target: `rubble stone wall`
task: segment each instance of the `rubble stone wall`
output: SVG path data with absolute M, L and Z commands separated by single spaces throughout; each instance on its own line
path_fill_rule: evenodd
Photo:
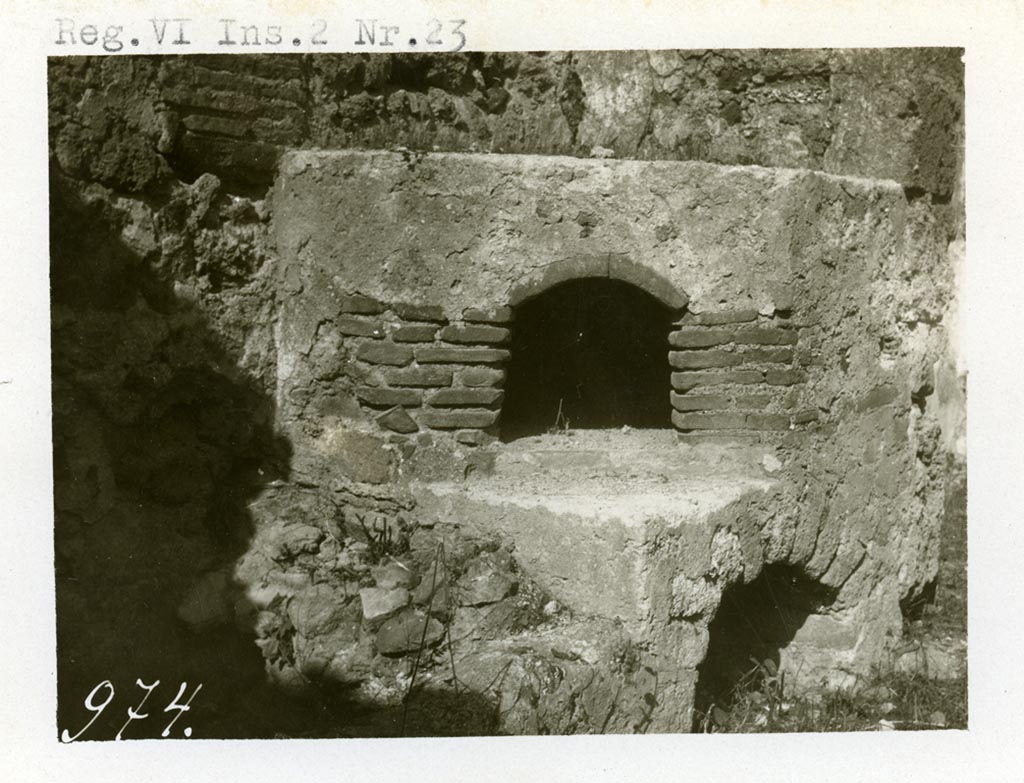
M 379 56 L 351 55 L 249 57 L 206 55 L 166 58 L 110 58 L 103 63 L 66 57 L 53 65 L 64 86 L 56 99 L 83 103 L 84 124 L 66 122 L 73 114 L 53 117 L 60 131 L 54 141 L 65 171 L 109 184 L 124 178 L 141 188 L 158 177 L 162 167 L 146 151 L 155 142 L 181 172 L 211 172 L 236 184 L 270 184 L 280 150 L 306 145 L 323 148 L 387 148 L 539 154 L 584 154 L 599 146 L 619 158 L 699 160 L 718 163 L 821 170 L 831 173 L 889 179 L 947 201 L 954 194 L 962 129 L 962 63 L 953 49 L 901 49 L 897 50 L 788 50 L 513 53 Z M 104 139 L 98 133 L 108 106 L 114 112 L 111 137 Z M 122 98 L 141 109 L 116 117 Z M 128 140 L 134 125 L 149 141 Z M 98 158 L 85 151 L 95 144 L 108 153 Z
M 655 611 L 637 637 L 649 643 L 665 633 L 677 642 L 661 644 L 686 660 L 703 655 L 699 637 L 728 584 L 754 581 L 765 564 L 787 564 L 836 594 L 825 620 L 812 622 L 793 647 L 802 657 L 787 667 L 792 681 L 833 671 L 837 684 L 879 663 L 902 627 L 899 604 L 933 578 L 939 515 L 916 478 L 929 456 L 916 453 L 911 409 L 926 409 L 928 353 L 900 340 L 896 302 L 907 295 L 894 280 L 928 248 L 930 234 L 915 223 L 915 209 L 896 183 L 808 173 L 701 164 L 437 154 L 413 162 L 399 153 L 296 152 L 285 156 L 274 196 L 274 228 L 284 276 L 295 294 L 280 312 L 280 418 L 300 462 L 316 466 L 329 454 L 344 462 L 354 436 L 404 479 L 436 480 L 459 475 L 458 464 L 486 475 L 488 451 L 470 456 L 439 441 L 416 440 L 397 453 L 366 415 L 342 413 L 336 399 L 352 394 L 342 383 L 313 394 L 301 412 L 286 402 L 323 360 L 338 361 L 348 341 L 328 341 L 326 350 L 309 349 L 313 325 L 327 323 L 355 290 L 390 299 L 428 291 L 447 313 L 473 306 L 500 307 L 574 275 L 592 275 L 596 265 L 686 309 L 664 344 L 676 385 L 728 378 L 730 396 L 671 394 L 677 428 L 707 434 L 771 433 L 776 446 L 766 457 L 775 466 L 773 491 L 726 507 L 703 524 L 707 540 L 733 541 L 743 557 L 727 572 L 718 572 L 712 544 L 696 544 L 692 556 L 631 530 L 624 537 L 622 551 L 582 557 L 633 563 L 627 539 L 637 534 L 646 554 L 613 578 L 607 595 L 628 596 L 607 611 L 608 619 L 638 617 L 638 607 L 676 584 L 675 604 L 708 604 L 695 620 L 673 621 L 669 609 Z M 515 539 L 515 531 L 568 525 L 568 520 L 535 521 L 528 513 L 494 510 L 470 497 L 460 509 L 464 527 L 506 529 L 516 552 L 528 556 L 531 546 Z M 637 586 L 624 574 L 695 556 L 684 582 L 673 569 Z M 552 592 L 571 568 L 534 559 L 532 577 Z M 604 546 L 570 536 L 548 544 L 548 551 L 604 552 Z M 739 381 L 750 381 L 763 398 L 740 397 L 742 408 L 708 414 L 707 407 L 737 405 Z M 417 249 L 414 279 L 390 272 L 410 246 Z M 561 187 L 561 213 L 589 216 L 566 226 L 549 208 L 552 187 Z M 338 366 L 359 395 L 360 366 L 341 359 Z M 439 513 L 451 527 L 461 500 Z M 837 651 L 822 640 L 853 639 L 852 646 Z M 302 422 L 322 421 L 323 427 L 308 439 Z M 702 585 L 715 586 L 702 599 L 688 594 Z M 394 361 L 423 359 L 407 349 Z M 691 401 L 705 410 L 678 411 Z

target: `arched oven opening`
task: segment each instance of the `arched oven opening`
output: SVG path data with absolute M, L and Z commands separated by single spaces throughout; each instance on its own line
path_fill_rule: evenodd
M 639 429 L 671 429 L 670 376 L 667 338 L 675 312 L 641 289 L 619 280 L 604 277 L 571 280 L 548 289 L 516 306 L 501 427 L 502 441 L 568 429 L 612 429 L 626 426 Z

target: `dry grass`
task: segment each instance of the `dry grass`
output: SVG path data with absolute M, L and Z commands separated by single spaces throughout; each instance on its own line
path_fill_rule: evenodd
M 931 679 L 918 674 L 891 673 L 874 677 L 854 691 L 833 691 L 817 694 L 789 697 L 779 684 L 771 680 L 738 688 L 728 709 L 714 706 L 707 715 L 698 717 L 697 729 L 705 732 L 724 733 L 861 731 L 967 728 L 967 695 L 965 678 L 944 681 Z

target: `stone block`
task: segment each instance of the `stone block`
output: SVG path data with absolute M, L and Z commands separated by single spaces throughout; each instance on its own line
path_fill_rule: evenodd
M 437 568 L 436 573 L 433 562 L 427 568 L 422 579 L 412 594 L 414 603 L 423 607 L 430 606 L 430 614 L 445 613 L 451 605 L 451 597 L 448 579 L 442 567 Z
M 684 395 L 674 392 L 670 392 L 670 400 L 673 408 L 678 411 L 713 410 L 728 409 L 731 405 L 730 397 L 723 395 Z
M 460 606 L 478 606 L 497 602 L 514 592 L 519 582 L 511 568 L 511 558 L 502 553 L 488 552 L 480 555 L 468 564 L 458 583 Z
M 446 323 L 447 321 L 442 308 L 437 306 L 400 303 L 392 305 L 392 310 L 402 319 L 410 321 L 423 321 L 437 323 Z
M 396 342 L 432 342 L 435 338 L 437 331 L 437 326 L 415 325 L 403 325 L 392 331 L 392 339 Z
M 202 630 L 232 621 L 234 614 L 234 599 L 232 595 L 230 577 L 224 571 L 215 571 L 206 574 L 189 590 L 177 611 L 178 617 L 195 630 Z
M 746 427 L 754 430 L 771 431 L 788 430 L 790 426 L 790 417 L 785 414 L 759 413 L 747 413 L 745 416 Z
M 683 413 L 673 410 L 671 416 L 674 426 L 683 430 L 712 430 L 721 429 L 725 430 L 744 429 L 748 428 L 746 414 L 737 412 L 709 413 Z
M 793 348 L 771 348 L 769 349 L 759 349 L 743 351 L 740 355 L 742 356 L 745 363 L 788 363 L 793 361 Z
M 686 329 L 669 333 L 669 344 L 676 348 L 703 348 L 730 343 L 734 341 L 736 334 L 733 330 L 708 329 Z
M 455 434 L 456 441 L 462 444 L 470 446 L 481 446 L 495 441 L 495 436 L 473 429 L 461 430 Z
M 768 395 L 748 394 L 750 395 L 738 395 L 734 397 L 734 401 L 737 407 L 741 409 L 761 409 L 767 407 L 771 402 L 772 398 Z
M 396 406 L 387 411 L 376 418 L 378 425 L 393 432 L 401 434 L 409 434 L 418 431 L 419 427 L 415 420 L 401 407 Z
M 559 260 L 545 266 L 543 270 L 519 282 L 509 293 L 509 300 L 513 305 L 517 305 L 554 286 L 566 281 L 591 277 L 608 277 L 608 256 L 604 254 L 589 255 L 583 254 Z
M 819 414 L 816 409 L 808 409 L 796 413 L 793 417 L 793 424 L 800 425 L 813 422 L 818 420 Z
M 409 364 L 413 357 L 413 350 L 409 346 L 399 345 L 389 342 L 382 342 L 378 343 L 365 343 L 359 347 L 356 356 L 359 360 L 369 363 L 397 366 L 403 366 Z
M 467 387 L 486 387 L 491 386 L 496 387 L 501 385 L 505 382 L 506 375 L 505 371 L 500 369 L 484 367 L 472 367 L 461 370 L 458 375 L 458 380 L 461 385 Z
M 315 525 L 299 523 L 283 525 L 278 531 L 274 540 L 275 547 L 273 556 L 275 559 L 286 560 L 302 554 L 307 554 L 316 552 L 325 536 L 324 531 Z
M 507 574 L 495 573 L 477 574 L 470 578 L 464 578 L 459 582 L 460 596 L 459 603 L 464 606 L 481 606 L 496 603 L 510 594 L 516 586 L 516 581 Z
M 408 605 L 410 598 L 408 590 L 402 587 L 393 588 L 373 587 L 366 587 L 359 591 L 362 608 L 363 617 L 370 622 L 382 620 L 396 613 Z
M 963 676 L 965 655 L 955 649 L 946 648 L 939 640 L 928 640 L 923 644 L 900 655 L 894 663 L 895 670 L 902 673 L 915 675 L 933 680 L 950 680 Z
M 514 311 L 509 307 L 503 306 L 486 309 L 474 308 L 468 308 L 463 311 L 463 320 L 468 323 L 504 324 L 512 321 L 514 317 Z
M 758 316 L 757 310 L 753 308 L 712 312 L 697 314 L 687 314 L 683 319 L 683 323 L 708 326 L 751 322 L 756 320 Z
M 408 407 L 421 405 L 422 399 L 422 392 L 416 389 L 397 389 L 370 387 L 358 387 L 355 394 L 359 400 L 372 406 L 401 406 Z
M 681 310 L 690 300 L 684 292 L 660 275 L 655 273 L 643 266 L 636 264 L 631 256 L 625 253 L 613 253 L 608 256 L 608 278 L 620 280 L 640 288 L 656 298 L 664 305 L 673 310 Z
M 385 381 L 391 386 L 410 387 L 442 387 L 449 386 L 452 381 L 452 370 L 437 367 L 414 367 L 386 371 Z
M 444 363 L 457 364 L 495 364 L 507 361 L 510 355 L 507 350 L 495 348 L 470 348 L 435 346 L 417 346 L 415 350 L 415 358 L 419 363 L 434 364 Z
M 490 410 L 470 409 L 437 410 L 431 409 L 425 409 L 420 415 L 420 419 L 423 424 L 434 429 L 448 429 L 481 428 L 492 426 L 498 420 L 498 412 Z
M 488 325 L 476 325 L 460 326 L 450 325 L 441 330 L 440 337 L 444 341 L 463 344 L 504 344 L 510 339 L 510 331 L 506 328 Z
M 377 587 L 385 589 L 400 587 L 409 588 L 413 586 L 416 580 L 416 575 L 410 568 L 395 560 L 382 565 L 371 568 L 371 575 Z
M 488 406 L 500 404 L 505 393 L 498 389 L 485 388 L 471 389 L 458 389 L 450 388 L 430 393 L 426 398 L 426 402 L 431 405 L 441 407 L 476 406 Z
M 797 343 L 798 333 L 793 330 L 764 328 L 766 329 L 743 329 L 736 332 L 736 342 L 745 344 L 768 345 L 792 345 Z
M 326 429 L 322 436 L 321 446 L 323 459 L 328 460 L 337 472 L 354 481 L 375 484 L 384 483 L 391 478 L 392 453 L 385 448 L 385 443 L 381 437 L 347 429 L 343 425 Z
M 307 573 L 284 572 L 273 570 L 266 574 L 266 584 L 252 583 L 246 591 L 244 600 L 252 607 L 258 610 L 266 610 L 278 596 L 287 597 L 295 595 L 305 588 L 311 585 L 311 576 Z M 238 569 L 235 576 L 246 581 L 246 577 L 242 569 Z
M 347 619 L 350 614 L 347 610 L 344 593 L 326 584 L 311 585 L 312 586 L 295 596 L 288 604 L 288 617 L 297 631 L 307 637 L 331 632 Z
M 806 375 L 802 370 L 789 369 L 787 370 L 768 370 L 765 375 L 766 384 L 780 386 L 791 386 L 806 381 Z
M 437 643 L 444 635 L 444 628 L 439 622 L 420 611 L 412 609 L 407 609 L 399 614 L 385 621 L 377 633 L 376 646 L 379 652 L 385 655 L 396 655 L 414 651 L 420 648 L 421 643 L 430 646 Z
M 744 355 L 739 353 L 712 350 L 708 351 L 670 351 L 669 360 L 672 367 L 679 369 L 701 369 L 738 366 L 744 362 Z
M 348 316 L 339 316 L 335 322 L 336 327 L 340 333 L 347 336 L 368 337 L 376 339 L 382 339 L 385 335 L 383 327 L 379 321 L 371 320 L 365 320 L 358 317 Z
M 672 386 L 679 391 L 685 391 L 698 387 L 728 384 L 748 385 L 761 383 L 765 380 L 764 372 L 757 370 L 736 370 L 738 371 L 715 372 L 672 372 L 671 377 Z
M 855 647 L 859 634 L 859 626 L 848 618 L 842 619 L 820 614 L 810 614 L 796 633 L 794 641 L 798 644 L 829 648 L 837 650 L 847 650 Z
M 349 295 L 341 297 L 341 304 L 340 311 L 343 313 L 353 314 L 374 315 L 384 312 L 385 308 L 383 304 L 375 299 L 360 295 Z
M 898 396 L 898 390 L 892 386 L 879 386 L 874 388 L 858 400 L 855 406 L 855 410 L 860 413 L 892 403 Z

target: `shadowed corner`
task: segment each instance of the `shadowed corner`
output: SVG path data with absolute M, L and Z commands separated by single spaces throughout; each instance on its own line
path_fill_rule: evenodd
M 699 675 L 695 697 L 694 731 L 698 731 L 714 722 L 716 710 L 729 710 L 744 693 L 777 684 L 780 692 L 785 688 L 780 673 L 781 651 L 791 643 L 810 616 L 827 609 L 835 599 L 834 591 L 800 574 L 799 569 L 785 565 L 769 565 L 749 584 L 733 584 L 724 591 L 721 605 L 709 626 L 709 646 L 704 662 L 698 667 Z
M 122 735 L 128 739 L 160 736 L 176 713 L 163 713 L 185 682 L 181 704 L 201 685 L 186 715 L 171 728 L 170 736 L 219 737 L 257 737 L 292 728 L 301 732 L 317 718 L 269 687 L 251 629 L 234 627 L 229 618 L 248 614 L 201 585 L 231 579 L 234 560 L 247 548 L 254 526 L 247 505 L 265 486 L 288 477 L 291 446 L 274 431 L 274 403 L 260 383 L 244 370 L 223 334 L 211 330 L 202 311 L 153 264 L 156 253 L 143 257 L 116 233 L 119 216 L 110 191 L 83 189 L 56 169 L 51 171 L 51 300 L 58 688 L 57 727 L 75 736 L 95 714 L 86 707 L 87 696 L 104 680 L 112 686 L 98 690 L 89 704 L 109 703 L 81 739 L 113 739 L 133 708 L 152 717 L 131 722 Z M 141 710 L 137 707 L 147 692 L 135 682 L 158 683 Z
M 261 612 L 236 574 L 239 559 L 252 549 L 256 524 L 250 505 L 261 494 L 290 486 L 292 444 L 275 429 L 275 404 L 260 366 L 244 368 L 228 324 L 209 324 L 219 299 L 244 309 L 246 295 L 256 301 L 262 281 L 257 274 L 241 280 L 220 274 L 207 275 L 204 307 L 197 306 L 194 270 L 176 268 L 174 276 L 154 264 L 156 254 L 141 254 L 117 230 L 122 220 L 110 191 L 83 189 L 55 167 L 51 172 L 51 311 L 55 503 L 54 534 L 57 613 L 57 729 L 78 741 L 159 738 L 254 738 L 479 735 L 496 731 L 498 700 L 472 692 L 417 686 L 407 702 L 392 707 L 364 703 L 346 685 L 307 680 L 296 690 L 268 677 L 267 643 L 293 644 L 286 628 L 273 639 L 258 632 Z M 188 705 L 187 712 L 165 711 L 171 704 Z M 148 717 L 129 720 L 128 709 Z

